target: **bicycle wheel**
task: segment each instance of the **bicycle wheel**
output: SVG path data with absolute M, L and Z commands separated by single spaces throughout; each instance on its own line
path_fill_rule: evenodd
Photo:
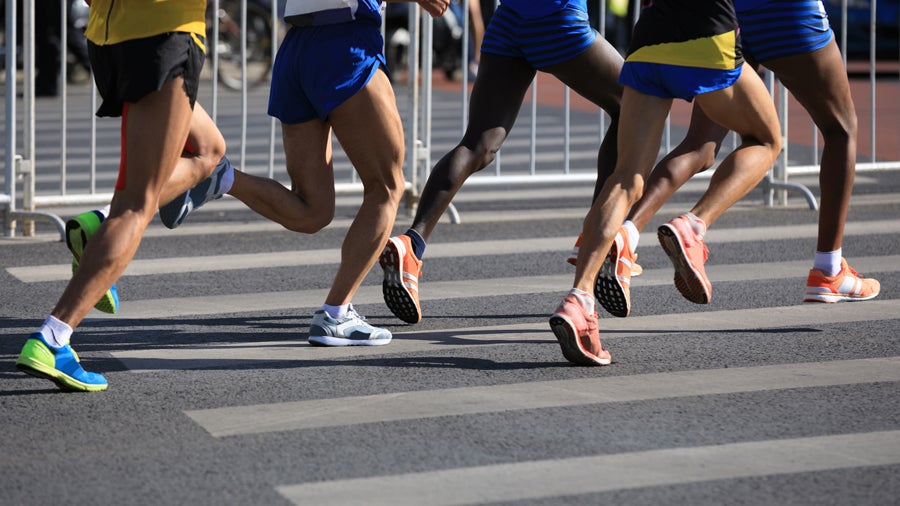
M 218 57 L 218 80 L 226 87 L 236 91 L 242 89 L 241 28 L 242 14 L 239 1 L 231 0 L 221 0 L 218 13 L 219 37 L 214 49 Z M 271 12 L 256 3 L 247 3 L 246 69 L 246 80 L 248 88 L 252 88 L 268 80 L 272 65 L 272 33 Z

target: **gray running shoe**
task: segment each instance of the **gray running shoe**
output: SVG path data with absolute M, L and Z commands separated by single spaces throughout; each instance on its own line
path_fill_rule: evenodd
M 351 305 L 347 314 L 341 319 L 334 319 L 323 310 L 316 311 L 310 326 L 308 341 L 312 346 L 369 346 L 386 345 L 392 340 L 392 334 L 387 330 L 369 325 L 363 316 L 359 315 Z
M 224 155 L 210 176 L 199 183 L 194 187 L 181 194 L 170 202 L 159 208 L 159 215 L 162 223 L 168 228 L 173 229 L 181 225 L 191 211 L 200 207 L 209 201 L 221 198 L 225 192 L 221 190 L 223 178 L 233 167 Z

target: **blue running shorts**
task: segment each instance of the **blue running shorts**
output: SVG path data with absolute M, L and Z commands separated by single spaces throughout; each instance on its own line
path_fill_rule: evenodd
M 821 0 L 735 0 L 735 7 L 741 31 L 742 50 L 745 55 L 760 63 L 776 58 L 810 53 L 827 45 L 834 36 Z
M 533 19 L 525 18 L 512 9 L 501 4 L 492 16 L 488 27 L 485 32 L 481 50 L 486 53 L 523 59 L 536 69 L 571 60 L 586 51 L 593 43 L 597 34 L 590 26 L 587 13 L 570 5 L 563 9 L 547 16 Z
M 663 98 L 680 98 L 689 102 L 697 95 L 719 90 L 732 86 L 739 79 L 741 72 L 741 68 L 730 70 L 713 69 L 642 62 L 631 62 L 625 61 L 618 82 L 643 93 Z
M 382 67 L 387 74 L 386 60 L 382 52 L 383 40 L 378 26 L 365 19 L 354 22 L 300 28 L 294 27 L 288 31 L 278 51 L 274 62 L 268 109 L 268 114 L 287 124 L 302 123 L 317 118 L 326 121 L 331 111 L 366 86 L 377 70 Z

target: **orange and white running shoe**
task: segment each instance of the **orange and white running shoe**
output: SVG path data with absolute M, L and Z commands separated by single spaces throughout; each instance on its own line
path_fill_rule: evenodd
M 576 265 L 582 239 L 582 234 L 579 234 L 575 244 L 572 249 L 566 261 L 572 265 Z
M 394 315 L 403 321 L 411 324 L 418 323 L 422 317 L 419 299 L 418 283 L 422 268 L 422 262 L 414 254 L 410 237 L 405 234 L 390 238 L 379 259 L 380 264 L 384 271 L 383 287 L 383 295 L 385 303 Z
M 567 259 L 567 262 L 572 265 L 577 265 L 577 260 L 580 249 L 582 238 L 582 234 L 579 234 L 575 244 L 572 249 Z M 637 276 L 641 274 L 643 270 L 641 266 L 637 263 L 633 263 L 633 267 L 632 269 L 631 276 Z M 635 253 L 634 259 L 636 260 L 637 254 Z
M 690 301 L 699 304 L 705 304 L 710 303 L 712 286 L 705 272 L 704 265 L 708 258 L 708 250 L 703 241 L 695 232 L 686 216 L 681 215 L 658 228 L 658 240 L 672 262 L 675 269 L 674 282 L 676 287 L 682 295 Z
M 632 252 L 628 240 L 628 234 L 624 227 L 621 227 L 614 240 L 598 274 L 595 284 L 594 294 L 599 304 L 611 314 L 618 317 L 627 317 L 630 312 L 630 287 L 631 277 L 638 275 L 642 272 L 641 266 L 636 263 L 637 254 Z
M 880 283 L 872 278 L 866 278 L 849 266 L 846 260 L 841 258 L 841 271 L 833 276 L 828 276 L 818 269 L 811 269 L 808 277 L 804 302 L 814 302 L 833 303 L 851 301 L 860 301 L 869 300 L 877 296 L 880 292 Z
M 549 320 L 549 324 L 561 347 L 564 357 L 569 361 L 576 364 L 592 366 L 611 364 L 611 354 L 603 348 L 599 337 L 598 320 L 597 314 L 587 314 L 574 295 L 567 295 L 561 302 Z

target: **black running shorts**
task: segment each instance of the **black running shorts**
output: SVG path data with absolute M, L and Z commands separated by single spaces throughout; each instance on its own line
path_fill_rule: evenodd
M 184 32 L 172 32 L 151 37 L 126 41 L 121 43 L 101 46 L 88 42 L 89 55 L 95 82 L 103 101 L 96 114 L 102 117 L 121 117 L 124 102 L 136 103 L 148 94 L 160 90 L 167 81 L 180 76 L 184 79 L 184 89 L 193 108 L 198 92 L 200 75 L 205 57 L 202 38 L 195 40 L 196 35 Z

